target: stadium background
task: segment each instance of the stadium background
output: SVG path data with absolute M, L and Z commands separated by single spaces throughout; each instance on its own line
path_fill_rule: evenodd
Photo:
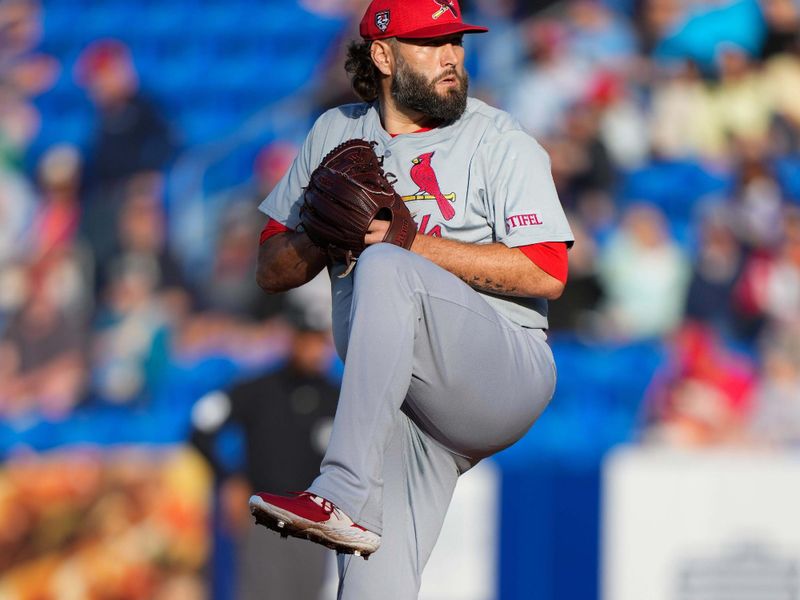
M 209 393 L 282 364 L 289 326 L 281 317 L 286 306 L 253 290 L 255 242 L 263 222 L 254 208 L 286 166 L 318 112 L 351 97 L 341 68 L 344 42 L 352 37 L 365 2 L 356 0 L 254 1 L 234 0 L 4 0 L 0 5 L 0 449 L 0 598 L 231 598 L 232 544 L 216 524 L 213 476 L 188 446 L 195 403 Z M 473 94 L 511 111 L 550 151 L 554 176 L 577 238 L 567 294 L 553 306 L 551 339 L 561 375 L 554 403 L 525 439 L 492 461 L 500 473 L 497 548 L 482 549 L 496 564 L 496 598 L 589 599 L 600 597 L 603 464 L 613 448 L 625 444 L 698 453 L 721 447 L 787 453 L 800 439 L 800 13 L 796 0 L 583 0 L 571 2 L 464 1 L 466 20 L 488 25 L 492 33 L 466 39 Z M 132 73 L 139 110 L 151 116 L 123 142 L 114 122 L 104 121 L 92 85 L 112 72 Z M 233 430 L 219 451 L 233 465 L 240 445 Z

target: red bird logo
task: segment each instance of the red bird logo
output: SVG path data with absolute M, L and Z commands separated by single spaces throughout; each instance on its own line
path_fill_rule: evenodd
M 435 172 L 430 162 L 435 152 L 429 152 L 412 159 L 413 166 L 410 170 L 410 176 L 413 182 L 419 187 L 419 192 L 414 196 L 419 197 L 431 196 L 435 199 L 442 215 L 445 220 L 451 220 L 455 215 L 455 210 L 450 204 L 447 197 L 441 191 Z

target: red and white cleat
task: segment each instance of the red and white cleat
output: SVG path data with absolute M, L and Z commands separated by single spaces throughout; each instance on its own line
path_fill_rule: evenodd
M 379 548 L 381 539 L 379 535 L 367 530 L 353 522 L 347 515 L 326 499 L 307 492 L 303 492 L 289 497 L 265 493 L 257 493 L 250 498 L 249 507 L 257 523 L 280 533 L 282 537 L 291 536 L 310 540 L 342 553 L 358 555 L 366 559 Z

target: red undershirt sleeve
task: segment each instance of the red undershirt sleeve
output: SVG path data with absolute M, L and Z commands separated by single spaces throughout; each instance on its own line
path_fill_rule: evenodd
M 536 265 L 548 274 L 566 284 L 568 273 L 568 267 L 567 244 L 563 242 L 544 242 L 517 247 L 519 250 Z
M 274 235 L 285 232 L 292 231 L 289 228 L 277 221 L 271 218 L 265 226 L 260 235 L 260 245 L 264 243 L 268 239 Z

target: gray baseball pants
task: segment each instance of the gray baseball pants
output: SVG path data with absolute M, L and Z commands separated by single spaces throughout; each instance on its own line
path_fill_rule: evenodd
M 522 437 L 548 404 L 555 388 L 555 369 L 552 354 L 541 331 L 522 328 L 498 313 L 475 291 L 452 274 L 420 256 L 389 244 L 376 244 L 363 252 L 351 277 L 333 280 L 335 346 L 346 362 L 341 392 L 330 442 L 318 476 L 309 490 L 333 502 L 356 522 L 382 536 L 382 547 L 367 561 L 351 556 L 339 556 L 339 600 L 411 600 L 417 598 L 421 575 L 438 536 L 459 475 L 485 457 L 502 450 Z M 496 515 L 475 515 L 475 519 L 494 519 Z

